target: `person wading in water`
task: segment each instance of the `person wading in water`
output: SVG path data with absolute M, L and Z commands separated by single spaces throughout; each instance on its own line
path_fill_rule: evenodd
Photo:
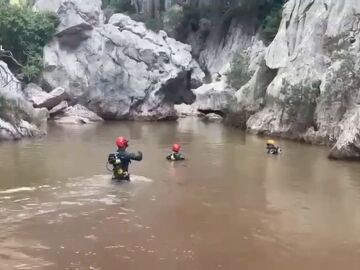
M 172 148 L 172 153 L 171 153 L 168 155 L 167 155 L 166 159 L 170 161 L 174 161 L 185 160 L 185 156 L 181 153 L 180 152 L 181 146 L 178 144 L 174 144 Z
M 113 179 L 118 180 L 123 180 L 130 181 L 129 166 L 132 160 L 139 161 L 143 160 L 143 155 L 141 151 L 139 151 L 136 153 L 131 153 L 126 151 L 126 150 L 128 146 L 128 140 L 123 137 L 118 137 L 116 140 L 116 144 L 118 148 L 117 152 L 114 154 L 110 154 L 108 158 L 108 160 L 109 164 L 113 165 Z

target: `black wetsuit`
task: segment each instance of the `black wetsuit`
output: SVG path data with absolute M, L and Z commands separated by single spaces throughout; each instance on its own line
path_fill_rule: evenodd
M 166 157 L 167 159 L 168 160 L 175 161 L 184 160 L 185 158 L 183 154 L 174 152 L 170 154 Z
M 116 156 L 120 161 L 120 163 L 116 164 L 114 164 L 113 173 L 113 178 L 117 180 L 125 180 L 130 181 L 130 175 L 128 171 L 131 160 L 140 161 L 141 161 L 143 156 L 141 152 L 136 153 L 138 154 L 132 153 L 130 153 L 125 150 L 120 149 L 116 152 Z
M 267 145 L 266 150 L 267 150 L 267 154 L 277 155 L 278 154 L 282 151 L 281 150 L 278 146 L 272 145 Z

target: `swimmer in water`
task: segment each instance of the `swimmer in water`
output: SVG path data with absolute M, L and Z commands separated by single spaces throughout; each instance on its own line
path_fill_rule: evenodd
M 180 152 L 181 146 L 178 144 L 174 144 L 172 148 L 172 153 L 171 153 L 168 155 L 167 155 L 166 159 L 170 161 L 176 161 L 185 160 L 185 156 L 181 153 Z
M 273 140 L 268 140 L 266 143 L 266 148 L 267 154 L 278 155 L 282 151 L 280 147 L 275 145 L 277 143 Z

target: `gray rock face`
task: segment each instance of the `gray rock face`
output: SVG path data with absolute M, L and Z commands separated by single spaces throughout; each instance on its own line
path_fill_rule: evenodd
M 230 110 L 231 105 L 235 102 L 234 96 L 235 90 L 228 87 L 225 81 L 221 80 L 222 81 L 214 82 L 209 84 L 205 84 L 198 88 L 194 91 L 196 95 L 196 102 L 191 106 L 199 111 L 217 111 L 225 113 Z
M 341 133 L 335 145 L 330 152 L 329 157 L 333 159 L 353 159 L 360 160 L 360 109 L 356 109 L 350 113 L 348 118 L 346 118 L 340 123 L 339 128 L 341 129 Z
M 103 121 L 102 118 L 97 115 L 83 106 L 78 104 L 72 107 L 70 107 L 66 108 L 61 116 L 59 116 L 55 117 L 55 122 L 59 124 L 76 124 L 74 125 L 83 124 L 87 124 L 99 122 Z
M 360 9 L 360 2 L 353 0 L 333 1 L 329 0 L 317 1 L 289 0 L 285 6 L 279 31 L 275 39 L 265 51 L 264 60 L 248 84 L 238 91 L 236 95 L 240 104 L 254 105 L 259 109 L 247 120 L 247 127 L 251 132 L 262 133 L 303 140 L 313 143 L 337 144 L 332 151 L 331 156 L 348 158 L 352 155 L 356 156 L 357 142 L 356 128 L 350 129 L 345 127 L 356 122 L 355 112 L 359 101 L 359 86 L 360 64 L 359 60 L 360 28 L 358 16 Z M 264 76 L 259 74 L 269 75 L 269 80 L 264 80 Z M 271 70 L 276 71 L 271 78 Z
M 64 45 L 68 48 L 76 49 L 80 45 L 82 41 L 87 39 L 91 35 L 91 31 L 93 28 L 102 24 L 104 20 L 104 16 L 101 10 L 102 0 L 56 0 L 52 1 L 44 0 L 38 0 L 32 8 L 37 11 L 48 11 L 56 13 L 59 17 L 60 23 L 57 29 L 56 35 L 63 45 Z
M 52 1 L 44 0 L 38 0 L 32 8 L 37 11 L 53 12 L 59 14 L 60 24 L 58 28 L 58 34 L 65 30 L 70 30 L 73 28 L 77 28 L 82 25 L 96 26 L 103 23 L 103 14 L 101 10 L 102 0 L 50 0 Z
M 270 134 L 294 139 L 298 139 L 313 143 L 320 143 L 337 146 L 333 148 L 331 156 L 349 158 L 352 154 L 356 158 L 357 140 L 357 128 L 350 129 L 345 127 L 356 122 L 355 112 L 360 101 L 359 87 L 360 83 L 360 27 L 359 20 L 360 2 L 355 0 L 334 1 L 330 0 L 317 1 L 289 0 L 285 5 L 281 24 L 275 40 L 266 48 L 256 37 L 256 32 L 250 19 L 232 20 L 224 38 L 217 32 L 212 32 L 206 43 L 206 47 L 200 54 L 200 64 L 212 75 L 218 72 L 223 74 L 227 71 L 234 52 L 244 50 L 250 55 L 250 70 L 254 73 L 249 82 L 236 91 L 235 95 L 238 105 L 232 106 L 232 122 L 237 117 L 240 126 L 258 134 Z
M 200 65 L 212 75 L 217 73 L 224 74 L 228 71 L 231 62 L 235 54 L 256 46 L 254 43 L 257 43 L 255 23 L 251 23 L 251 18 L 244 17 L 243 20 L 232 20 L 230 26 L 226 29 L 220 28 L 212 31 L 206 41 L 205 48 L 201 51 L 199 61 Z M 224 32 L 228 33 L 224 36 Z
M 194 90 L 196 96 L 196 100 L 193 104 L 189 105 L 182 104 L 175 107 L 179 115 L 183 117 L 186 116 L 202 116 L 206 115 L 211 114 L 207 119 L 212 119 L 211 115 L 214 115 L 214 113 L 222 115 L 221 119 L 230 111 L 231 107 L 236 104 L 235 94 L 235 90 L 229 87 L 223 79 L 219 81 L 202 85 L 202 86 Z
M 32 102 L 33 106 L 36 108 L 45 108 L 49 110 L 50 110 L 59 104 L 69 98 L 67 94 L 63 88 L 59 87 L 48 93 L 35 84 L 31 83 L 24 89 L 24 92 L 28 100 Z
M 139 23 L 122 14 L 116 14 L 111 17 L 108 24 L 102 24 L 100 19 L 94 20 L 96 14 L 100 14 L 100 1 L 95 1 L 93 5 L 91 1 L 71 0 L 60 4 L 57 12 L 64 23 L 58 30 L 62 33 L 44 48 L 44 67 L 43 78 L 49 88 L 63 87 L 71 97 L 106 119 L 140 119 L 151 120 L 175 118 L 174 104 L 191 103 L 195 97 L 191 90 L 191 73 L 196 66 L 192 60 L 190 46 L 181 43 L 170 38 L 163 32 L 156 34 L 146 29 L 143 23 Z M 88 23 L 89 28 L 73 27 L 77 22 L 74 15 L 84 4 L 93 16 L 80 16 Z M 69 44 L 66 40 L 71 39 L 74 33 L 84 37 L 75 44 Z
M 10 71 L 4 62 L 0 61 L 0 140 L 13 140 L 44 134 L 46 125 L 47 111 L 39 109 L 34 109 L 31 105 L 25 98 L 22 92 L 20 83 Z
M 199 115 L 199 113 L 196 108 L 195 108 L 191 105 L 184 104 L 174 105 L 176 111 L 178 115 L 178 117 L 184 118 L 190 116 L 195 116 Z

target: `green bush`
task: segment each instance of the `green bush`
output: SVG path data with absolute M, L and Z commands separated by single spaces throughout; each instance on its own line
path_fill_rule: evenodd
M 272 41 L 275 37 L 278 31 L 281 22 L 282 16 L 282 4 L 280 3 L 275 3 L 270 10 L 269 14 L 267 15 L 263 21 L 262 26 L 262 32 L 266 41 Z
M 45 13 L 33 12 L 30 8 L 7 5 L 0 5 L 0 43 L 5 50 L 11 51 L 14 57 L 21 65 L 20 67 L 9 59 L 4 58 L 3 60 L 6 61 L 13 72 L 22 74 L 27 82 L 32 80 L 41 72 L 42 66 L 42 58 L 43 48 L 46 44 L 53 36 L 55 32 L 57 21 L 56 15 L 49 13 Z
M 257 27 L 262 27 L 263 34 L 266 41 L 271 41 L 275 36 L 278 30 L 280 24 L 282 12 L 282 7 L 286 0 L 241 0 L 215 1 L 211 4 L 207 6 L 199 6 L 191 4 L 181 4 L 181 10 L 171 9 L 163 12 L 162 16 L 152 16 L 149 18 L 140 14 L 133 16 L 136 12 L 135 6 L 131 4 L 132 0 L 103 0 L 103 8 L 110 8 L 117 12 L 125 13 L 133 17 L 134 20 L 142 21 L 151 29 L 157 31 L 165 26 L 168 29 L 175 30 L 175 36 L 182 41 L 186 41 L 186 38 L 191 31 L 199 31 L 201 19 L 206 19 L 213 25 L 221 25 L 237 16 L 252 15 L 257 19 Z
M 249 59 L 247 55 L 243 52 L 241 53 L 237 53 L 234 57 L 230 64 L 230 70 L 226 73 L 227 79 L 228 84 L 234 88 L 239 89 L 249 81 L 252 75 L 250 71 L 249 70 Z
M 131 0 L 102 0 L 103 8 L 110 8 L 114 9 L 115 12 L 125 13 L 132 14 L 136 12 L 134 7 L 131 3 Z
M 221 22 L 222 14 L 221 10 L 218 4 L 214 4 L 207 7 L 198 7 L 190 5 L 185 5 L 181 7 L 176 8 L 174 7 L 163 13 L 163 26 L 165 26 L 166 30 L 173 32 L 173 36 L 177 39 L 181 41 L 185 42 L 190 32 L 196 32 L 200 30 L 206 39 L 207 33 L 205 28 L 203 30 L 201 22 L 205 20 L 205 21 L 209 22 L 209 26 L 206 28 L 210 28 L 211 25 L 215 25 Z
M 150 29 L 156 32 L 157 32 L 163 28 L 163 23 L 161 17 L 160 19 L 156 18 L 150 18 L 152 17 L 143 19 L 143 21 L 148 29 Z

